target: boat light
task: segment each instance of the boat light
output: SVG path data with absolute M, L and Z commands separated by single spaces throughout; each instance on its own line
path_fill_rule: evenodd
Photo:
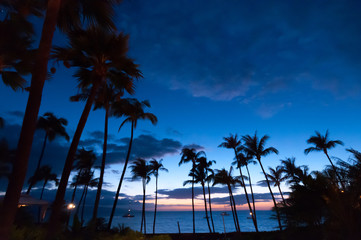
M 74 203 L 70 203 L 67 205 L 67 209 L 70 210 L 74 209 L 76 207 Z

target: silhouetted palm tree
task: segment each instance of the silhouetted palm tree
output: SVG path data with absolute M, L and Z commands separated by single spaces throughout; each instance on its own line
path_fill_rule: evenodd
M 254 216 L 254 221 L 255 221 L 257 225 L 257 229 L 258 229 L 257 216 L 256 211 L 255 200 L 252 183 L 250 174 L 248 166 L 250 164 L 255 164 L 257 163 L 253 158 L 252 156 L 248 156 L 244 154 L 243 150 L 243 146 L 240 146 L 238 149 L 238 155 L 237 159 L 233 162 L 231 163 L 237 166 L 237 168 L 244 166 L 246 167 L 247 173 L 248 176 L 247 176 L 251 193 L 252 198 L 253 212 L 252 216 Z
M 4 126 L 4 119 L 0 117 L 0 128 L 3 128 Z
M 337 145 L 343 145 L 343 142 L 339 140 L 329 140 L 328 137 L 328 129 L 323 137 L 318 131 L 315 131 L 316 135 L 315 136 L 311 136 L 307 141 L 308 144 L 313 144 L 314 146 L 315 147 L 311 147 L 304 150 L 304 153 L 307 154 L 313 151 L 323 151 L 323 152 L 326 156 L 330 162 L 333 169 L 340 183 L 343 190 L 345 191 L 345 187 L 340 176 L 339 175 L 336 168 L 333 163 L 328 154 L 328 150 L 333 148 Z
M 102 188 L 105 169 L 105 163 L 107 150 L 108 128 L 108 119 L 112 116 L 111 109 L 114 102 L 120 101 L 121 95 L 123 97 L 124 91 L 127 87 L 127 81 L 124 82 L 126 85 L 122 86 L 121 85 L 116 87 L 110 84 L 106 84 L 99 92 L 95 101 L 95 105 L 94 110 L 100 108 L 104 108 L 105 112 L 104 133 L 103 152 L 100 170 L 100 174 L 94 206 L 92 220 L 96 222 L 98 208 L 101 195 L 101 190 Z
M 128 37 L 121 34 L 112 33 L 98 27 L 85 30 L 78 30 L 74 31 L 69 34 L 69 46 L 64 48 L 59 47 L 55 47 L 53 57 L 60 61 L 68 62 L 70 66 L 78 68 L 75 74 L 79 81 L 78 87 L 84 92 L 89 92 L 85 106 L 79 121 L 68 152 L 59 186 L 54 203 L 50 221 L 53 224 L 58 221 L 58 217 L 60 213 L 69 177 L 71 171 L 75 153 L 77 148 L 90 111 L 98 92 L 103 86 L 109 82 L 116 86 L 120 84 L 123 86 L 122 82 L 126 80 L 128 83 L 127 91 L 132 94 L 133 92 L 133 80 L 142 76 L 138 67 L 133 61 L 127 57 L 128 45 Z
M 213 160 L 208 161 L 206 157 L 200 157 L 198 160 L 198 165 L 203 168 L 204 168 L 206 177 L 205 182 L 207 182 L 208 197 L 209 203 L 210 219 L 211 217 L 212 229 L 214 233 L 215 231 L 213 217 L 212 211 L 211 196 L 211 192 L 210 187 L 209 185 L 212 180 L 213 182 L 213 177 L 212 177 L 214 173 L 213 169 L 211 167 L 213 163 L 217 163 L 215 162 L 217 161 Z
M 206 197 L 205 190 L 206 173 L 204 168 L 200 164 L 196 164 L 196 167 L 190 171 L 189 176 L 192 177 L 192 180 L 188 180 L 183 183 L 183 186 L 190 183 L 193 185 L 194 184 L 200 183 L 202 187 L 204 199 L 205 212 L 206 216 L 207 223 L 210 233 L 212 233 L 211 227 L 210 226 L 208 214 Z
M 220 170 L 216 170 L 216 172 L 213 178 L 213 186 L 219 184 L 228 186 L 227 187 L 229 192 L 230 200 L 230 204 L 234 221 L 235 227 L 237 232 L 240 232 L 240 229 L 236 205 L 233 195 L 232 188 L 233 187 L 237 184 L 242 184 L 242 181 L 238 179 L 240 178 L 238 177 L 232 177 L 232 172 L 233 168 L 231 167 L 229 172 L 224 169 Z
M 178 165 L 182 165 L 183 163 L 192 162 L 192 166 L 191 171 L 193 171 L 194 170 L 196 165 L 197 159 L 205 155 L 206 154 L 202 151 L 201 151 L 197 153 L 196 150 L 197 149 L 184 147 L 182 150 L 181 155 L 181 159 Z M 192 183 L 192 205 L 193 223 L 193 234 L 195 234 L 195 221 L 194 202 L 194 178 L 193 176 Z
M 24 15 L 22 9 L 25 7 L 20 4 L 14 4 L 14 2 L 21 2 L 15 0 L 13 1 L 0 1 L 0 7 L 5 16 L 0 21 L 0 31 L 4 37 L 0 39 L 0 50 L 1 48 L 0 57 L 1 60 L 0 65 L 0 75 L 2 78 L 4 84 L 10 87 L 15 91 L 25 88 L 26 81 L 23 77 L 31 73 L 35 52 L 32 45 L 34 37 L 34 30 L 32 24 L 28 21 L 27 16 Z M 23 3 L 22 5 L 27 5 Z
M 39 109 L 41 104 L 42 95 L 44 83 L 47 77 L 48 63 L 53 37 L 57 23 L 62 30 L 77 29 L 85 22 L 91 26 L 98 25 L 110 28 L 114 28 L 114 24 L 112 20 L 114 12 L 113 8 L 114 2 L 119 2 L 115 0 L 100 1 L 100 0 L 90 2 L 82 0 L 74 1 L 57 0 L 41 1 L 32 1 L 31 4 L 24 4 L 24 1 L 18 0 L 14 1 L 1 1 L 1 5 L 5 2 L 20 6 L 25 16 L 30 15 L 41 15 L 45 10 L 45 16 L 38 47 L 36 55 L 33 61 L 34 68 L 32 68 L 32 76 L 29 95 L 22 126 L 18 142 L 14 168 L 11 175 L 8 187 L 0 213 L 1 217 L 0 222 L 0 237 L 5 238 L 9 238 L 10 230 L 15 218 L 19 200 L 26 174 L 28 165 L 28 161 L 30 154 L 38 116 Z M 57 224 L 53 221 L 49 226 L 48 237 L 54 234 Z M 60 201 L 57 201 L 60 210 L 61 205 Z M 54 212 L 58 215 L 59 211 Z
M 37 125 L 37 128 L 45 131 L 45 135 L 43 145 L 36 169 L 35 168 L 34 175 L 36 174 L 36 173 L 40 168 L 44 153 L 47 141 L 53 141 L 57 136 L 61 136 L 63 137 L 68 141 L 69 141 L 69 137 L 67 133 L 66 132 L 65 127 L 68 123 L 66 119 L 62 118 L 58 118 L 52 113 L 48 112 L 43 115 L 44 116 L 39 117 Z M 30 193 L 31 189 L 35 183 L 31 181 L 29 181 L 29 186 L 27 191 L 26 194 Z
M 153 235 L 155 232 L 155 225 L 156 219 L 157 205 L 158 183 L 159 171 L 164 171 L 168 172 L 168 170 L 164 167 L 162 163 L 162 159 L 159 161 L 153 158 L 150 162 L 151 174 L 153 174 L 156 178 L 156 184 L 155 201 L 154 219 L 153 224 Z
M 283 160 L 281 160 L 281 164 L 283 173 L 285 173 L 285 177 L 287 180 L 286 184 L 292 184 L 290 185 L 297 184 L 298 184 L 303 180 L 300 178 L 302 171 L 301 167 L 296 166 L 295 163 L 295 157 L 290 157 L 292 158 L 287 158 Z
M 277 166 L 276 169 L 274 169 L 270 167 L 269 168 L 270 173 L 268 174 L 267 175 L 269 179 L 274 185 L 274 187 L 278 187 L 278 189 L 282 198 L 284 204 L 285 202 L 285 200 L 282 192 L 280 186 L 281 182 L 283 182 L 287 178 L 286 176 L 282 176 L 283 172 L 283 170 L 281 166 Z
M 38 175 L 39 180 L 40 180 L 44 181 L 40 197 L 41 200 L 43 197 L 44 190 L 48 182 L 53 181 L 57 186 L 58 184 L 58 179 L 56 174 L 51 172 L 51 167 L 47 165 L 45 165 L 41 167 L 38 172 L 39 172 L 39 177 Z
M 151 170 L 151 168 L 146 161 L 146 160 L 139 158 L 137 158 L 133 163 L 131 166 L 132 178 L 132 180 L 142 179 L 143 193 L 143 197 L 142 212 L 142 216 L 140 232 L 142 232 L 143 225 L 144 223 L 144 234 L 146 234 L 146 228 L 145 209 L 145 202 L 146 188 L 146 184 L 148 184 L 150 180 Z
M 273 147 L 265 148 L 266 141 L 270 138 L 266 135 L 259 139 L 256 131 L 253 137 L 249 135 L 243 136 L 242 138 L 244 142 L 244 147 L 243 149 L 246 154 L 255 158 L 256 158 L 261 167 L 262 171 L 263 172 L 272 198 L 277 215 L 280 230 L 282 231 L 282 227 L 280 217 L 279 211 L 272 191 L 270 185 L 267 174 L 266 173 L 263 167 L 261 160 L 261 158 L 268 155 L 272 153 L 274 153 L 278 154 L 278 150 L 277 149 Z
M 144 101 L 140 102 L 135 99 L 122 99 L 122 101 L 116 102 L 113 106 L 113 112 L 114 116 L 126 116 L 126 119 L 120 124 L 119 131 L 125 123 L 131 122 L 131 134 L 127 154 L 123 168 L 122 174 L 120 179 L 114 201 L 107 228 L 109 230 L 111 226 L 117 203 L 120 191 L 129 160 L 132 146 L 134 129 L 137 127 L 138 120 L 149 120 L 154 126 L 157 122 L 157 118 L 154 114 L 150 113 L 144 112 L 144 107 L 150 107 L 149 101 Z
M 244 182 L 241 165 L 240 162 L 238 164 L 238 160 L 239 154 L 238 149 L 241 145 L 241 141 L 238 138 L 236 133 L 233 137 L 233 133 L 232 135 L 231 133 L 229 137 L 224 137 L 224 142 L 219 145 L 218 147 L 222 147 L 234 150 L 235 158 L 237 161 L 237 168 L 239 169 L 242 183 L 245 193 L 245 195 L 248 205 L 249 208 L 256 232 L 258 232 L 258 228 L 256 219 L 255 218 L 255 214 L 253 209 L 252 209 L 248 195 L 246 186 Z

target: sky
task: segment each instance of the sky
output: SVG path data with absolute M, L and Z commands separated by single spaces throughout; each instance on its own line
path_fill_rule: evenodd
M 160 210 L 191 210 L 191 195 L 190 186 L 183 186 L 191 166 L 186 164 L 179 167 L 181 147 L 190 146 L 205 151 L 209 160 L 216 160 L 215 169 L 229 168 L 234 156 L 231 150 L 217 147 L 229 134 L 252 135 L 256 132 L 261 136 L 270 135 L 267 145 L 279 149 L 279 155 L 269 155 L 263 159 L 264 167 L 277 167 L 280 159 L 295 156 L 297 165 L 309 165 L 310 171 L 323 169 L 329 162 L 322 153 L 304 154 L 304 149 L 308 147 L 306 140 L 317 131 L 324 133 L 328 128 L 331 138 L 344 141 L 344 146 L 338 146 L 330 151 L 331 156 L 347 160 L 350 155 L 344 150 L 351 147 L 360 150 L 361 130 L 359 124 L 361 116 L 359 109 L 361 101 L 361 38 L 359 9 L 361 5 L 360 1 L 257 1 L 185 0 L 181 1 L 153 0 L 124 0 L 117 8 L 115 21 L 119 31 L 129 34 L 129 55 L 139 65 L 144 77 L 137 82 L 135 97 L 141 100 L 149 99 L 151 106 L 149 110 L 158 117 L 158 124 L 154 126 L 147 122 L 140 122 L 136 129 L 131 158 L 137 157 L 163 159 L 163 164 L 170 171 L 160 173 L 159 186 L 160 200 Z M 49 111 L 70 121 L 67 129 L 69 136 L 73 135 L 85 103 L 71 103 L 68 98 L 77 93 L 77 82 L 72 76 L 73 70 L 65 68 L 61 64 L 50 62 L 49 67 L 54 67 L 58 70 L 45 84 L 40 115 Z M 101 205 L 110 205 L 119 180 L 130 136 L 130 126 L 126 125 L 118 132 L 122 119 L 111 118 L 109 125 L 109 140 L 106 175 L 106 184 Z M 12 148 L 16 146 L 27 98 L 27 92 L 14 92 L 0 83 L 0 95 L 2 99 L 0 114 L 6 121 L 5 128 L 0 130 L 0 137 L 6 137 Z M 103 135 L 104 111 L 98 110 L 90 113 L 79 147 L 95 150 L 100 157 Z M 60 175 L 70 143 L 60 138 L 48 144 L 43 163 L 49 164 Z M 129 181 L 130 174 L 128 170 L 127 180 L 121 191 L 120 206 L 127 206 L 130 199 L 136 205 L 142 193 L 141 183 Z M 29 177 L 34 170 L 45 132 L 36 131 L 29 166 Z M 220 186 L 213 189 L 215 209 L 222 210 L 228 208 L 227 189 Z M 257 186 L 257 209 L 267 209 L 271 207 L 270 196 L 265 187 Z M 151 209 L 154 199 L 155 182 L 153 178 L 147 187 L 147 208 Z M 263 180 L 260 167 L 256 165 L 250 167 L 253 183 Z M 237 187 L 236 194 L 240 209 L 246 209 L 243 191 Z M 54 45 L 64 46 L 67 37 L 56 31 Z M 197 209 L 202 210 L 201 188 L 196 189 L 197 197 Z M 50 188 L 46 198 L 51 200 L 55 190 Z M 35 20 L 37 32 L 41 29 L 41 20 Z M 289 191 L 288 186 L 282 184 L 283 191 Z M 236 168 L 233 173 L 239 174 Z M 34 197 L 38 190 L 34 189 Z

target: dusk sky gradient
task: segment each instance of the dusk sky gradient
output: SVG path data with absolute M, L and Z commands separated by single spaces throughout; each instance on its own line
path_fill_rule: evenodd
M 360 107 L 361 103 L 361 1 L 324 1 L 318 0 L 288 1 L 188 0 L 178 1 L 156 0 L 125 0 L 117 8 L 116 22 L 118 30 L 130 35 L 129 54 L 139 65 L 144 77 L 136 83 L 136 98 L 143 100 L 148 99 L 152 105 L 149 110 L 159 118 L 156 127 L 147 122 L 140 122 L 135 132 L 132 157 L 138 157 L 163 159 L 163 164 L 170 172 L 160 172 L 159 186 L 161 195 L 160 209 L 191 209 L 191 193 L 188 186 L 182 187 L 192 165 L 186 164 L 178 167 L 181 147 L 191 144 L 206 152 L 208 160 L 216 160 L 215 169 L 229 168 L 234 156 L 232 150 L 217 147 L 231 133 L 241 136 L 247 134 L 253 135 L 256 130 L 260 136 L 266 134 L 271 137 L 267 145 L 279 149 L 279 155 L 270 155 L 263 160 L 264 166 L 277 167 L 280 159 L 295 156 L 297 165 L 308 165 L 311 171 L 323 169 L 329 162 L 322 153 L 311 153 L 306 156 L 303 152 L 308 146 L 306 140 L 317 130 L 323 134 L 329 128 L 331 139 L 340 139 L 346 144 L 330 150 L 330 155 L 347 161 L 349 155 L 344 149 L 352 147 L 361 151 Z M 61 63 L 50 62 L 49 67 L 56 67 L 57 71 L 50 80 L 45 83 L 40 115 L 49 111 L 70 121 L 67 129 L 69 136 L 73 135 L 85 103 L 71 103 L 68 98 L 77 93 L 77 82 L 72 76 L 73 70 L 65 68 Z M 105 177 L 107 193 L 101 204 L 107 205 L 112 192 L 116 190 L 126 153 L 130 134 L 130 126 L 126 125 L 117 133 L 122 119 L 111 118 L 109 124 L 108 166 Z M 0 130 L 0 137 L 5 136 L 12 146 L 16 145 L 28 94 L 24 92 L 15 92 L 1 83 L 0 92 L 2 99 L 0 115 L 6 120 L 6 127 Z M 103 138 L 104 110 L 91 111 L 79 147 L 94 148 L 100 155 Z M 51 164 L 60 175 L 69 145 L 63 138 L 48 144 L 44 158 L 44 164 Z M 127 181 L 121 190 L 123 197 L 137 200 L 141 192 L 141 183 Z M 29 169 L 32 173 L 39 155 L 44 133 L 38 130 L 35 136 Z M 270 197 L 266 188 L 257 186 L 254 191 L 259 193 L 259 207 L 265 209 L 271 207 Z M 217 188 L 214 202 L 221 211 L 228 202 L 225 196 L 227 189 Z M 263 179 L 260 167 L 256 165 L 250 167 L 253 183 Z M 54 43 L 59 46 L 66 44 L 66 37 L 57 31 Z M 153 201 L 155 184 L 154 178 L 148 186 L 149 204 Z M 41 30 L 41 21 L 35 20 L 37 30 Z M 242 207 L 246 209 L 245 200 L 238 200 Z M 282 185 L 284 191 L 288 191 L 287 186 Z M 239 171 L 235 169 L 234 174 L 238 175 Z M 237 193 L 244 193 L 238 188 Z M 199 199 L 199 210 L 202 203 Z

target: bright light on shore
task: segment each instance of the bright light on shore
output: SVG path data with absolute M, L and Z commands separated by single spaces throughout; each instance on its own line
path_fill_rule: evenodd
M 70 210 L 74 209 L 76 207 L 74 203 L 70 203 L 67 205 L 67 209 Z

